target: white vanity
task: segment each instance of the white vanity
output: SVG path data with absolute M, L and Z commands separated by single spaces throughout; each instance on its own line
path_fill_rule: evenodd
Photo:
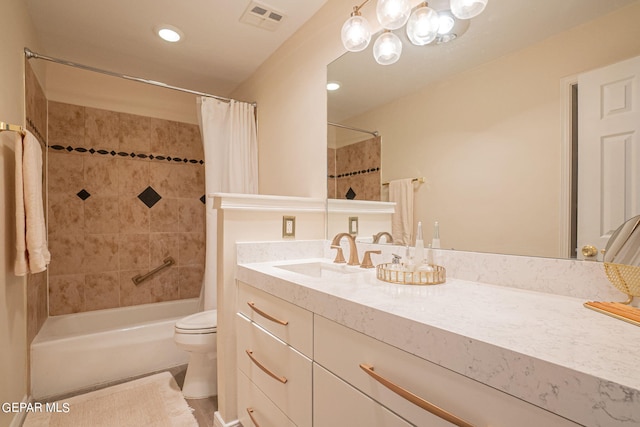
M 449 278 L 444 285 L 413 286 L 389 284 L 375 279 L 375 270 L 344 266 L 338 272 L 327 258 L 244 263 L 237 266 L 237 325 L 238 414 L 243 426 L 444 426 L 457 425 L 483 427 L 600 426 L 605 427 L 640 425 L 640 344 L 640 328 L 584 308 L 582 299 Z M 422 408 L 433 404 L 448 414 L 438 416 Z M 458 420 L 454 425 L 442 417 Z

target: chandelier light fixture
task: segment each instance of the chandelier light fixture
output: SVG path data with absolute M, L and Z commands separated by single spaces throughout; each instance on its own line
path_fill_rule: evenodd
M 411 43 L 418 46 L 423 46 L 433 42 L 440 43 L 448 42 L 456 38 L 470 24 L 465 21 L 477 16 L 485 9 L 488 0 L 446 0 L 450 9 L 442 8 L 436 9 L 429 7 L 428 2 L 423 2 L 412 11 L 410 0 L 377 0 L 376 13 L 378 21 L 384 30 L 374 42 L 373 53 L 375 60 L 382 65 L 389 65 L 398 61 L 402 51 L 402 43 L 399 37 L 391 31 L 401 29 L 406 24 L 406 34 Z M 343 25 L 341 33 L 343 45 L 348 51 L 357 52 L 364 50 L 369 44 L 371 40 L 371 27 L 368 21 L 361 15 L 360 9 L 370 0 L 365 0 L 362 4 L 354 7 L 350 17 Z M 455 30 L 462 27 L 462 31 Z M 443 0 L 438 1 L 443 4 Z

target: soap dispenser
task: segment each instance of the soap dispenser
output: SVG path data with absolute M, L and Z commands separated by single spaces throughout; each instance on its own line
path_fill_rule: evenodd
M 418 267 L 423 263 L 424 257 L 424 245 L 422 229 L 422 223 L 418 221 L 416 239 L 414 251 L 414 264 Z
M 438 221 L 435 221 L 434 228 L 434 232 L 432 241 L 431 248 L 435 249 L 439 249 L 440 247 L 440 242 L 439 225 Z

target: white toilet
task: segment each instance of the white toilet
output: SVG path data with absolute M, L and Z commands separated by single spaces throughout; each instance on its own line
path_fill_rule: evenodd
M 187 369 L 182 390 L 184 398 L 197 399 L 217 395 L 217 346 L 216 341 L 217 333 L 217 310 L 207 310 L 188 316 L 176 322 L 174 330 L 174 339 L 178 347 L 190 353 L 190 358 Z

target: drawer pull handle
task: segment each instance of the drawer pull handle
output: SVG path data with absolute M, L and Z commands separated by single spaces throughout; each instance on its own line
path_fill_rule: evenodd
M 288 381 L 286 377 L 280 376 L 277 375 L 267 368 L 256 359 L 251 350 L 247 349 L 246 352 L 249 357 L 253 363 L 257 366 L 264 372 L 268 375 L 275 379 L 284 384 Z
M 260 309 L 256 307 L 254 302 L 247 302 L 247 303 L 251 309 L 260 315 L 267 319 L 277 323 L 284 326 L 288 325 L 289 322 L 278 319 L 268 314 Z
M 399 386 L 376 373 L 373 366 L 365 364 L 359 364 L 360 368 L 377 381 L 393 392 L 421 408 L 459 427 L 474 427 L 473 425 L 425 400 L 405 389 Z
M 253 423 L 255 427 L 260 427 L 256 420 L 255 419 L 253 415 L 254 410 L 251 408 L 246 408 L 247 412 L 250 418 L 252 423 Z

